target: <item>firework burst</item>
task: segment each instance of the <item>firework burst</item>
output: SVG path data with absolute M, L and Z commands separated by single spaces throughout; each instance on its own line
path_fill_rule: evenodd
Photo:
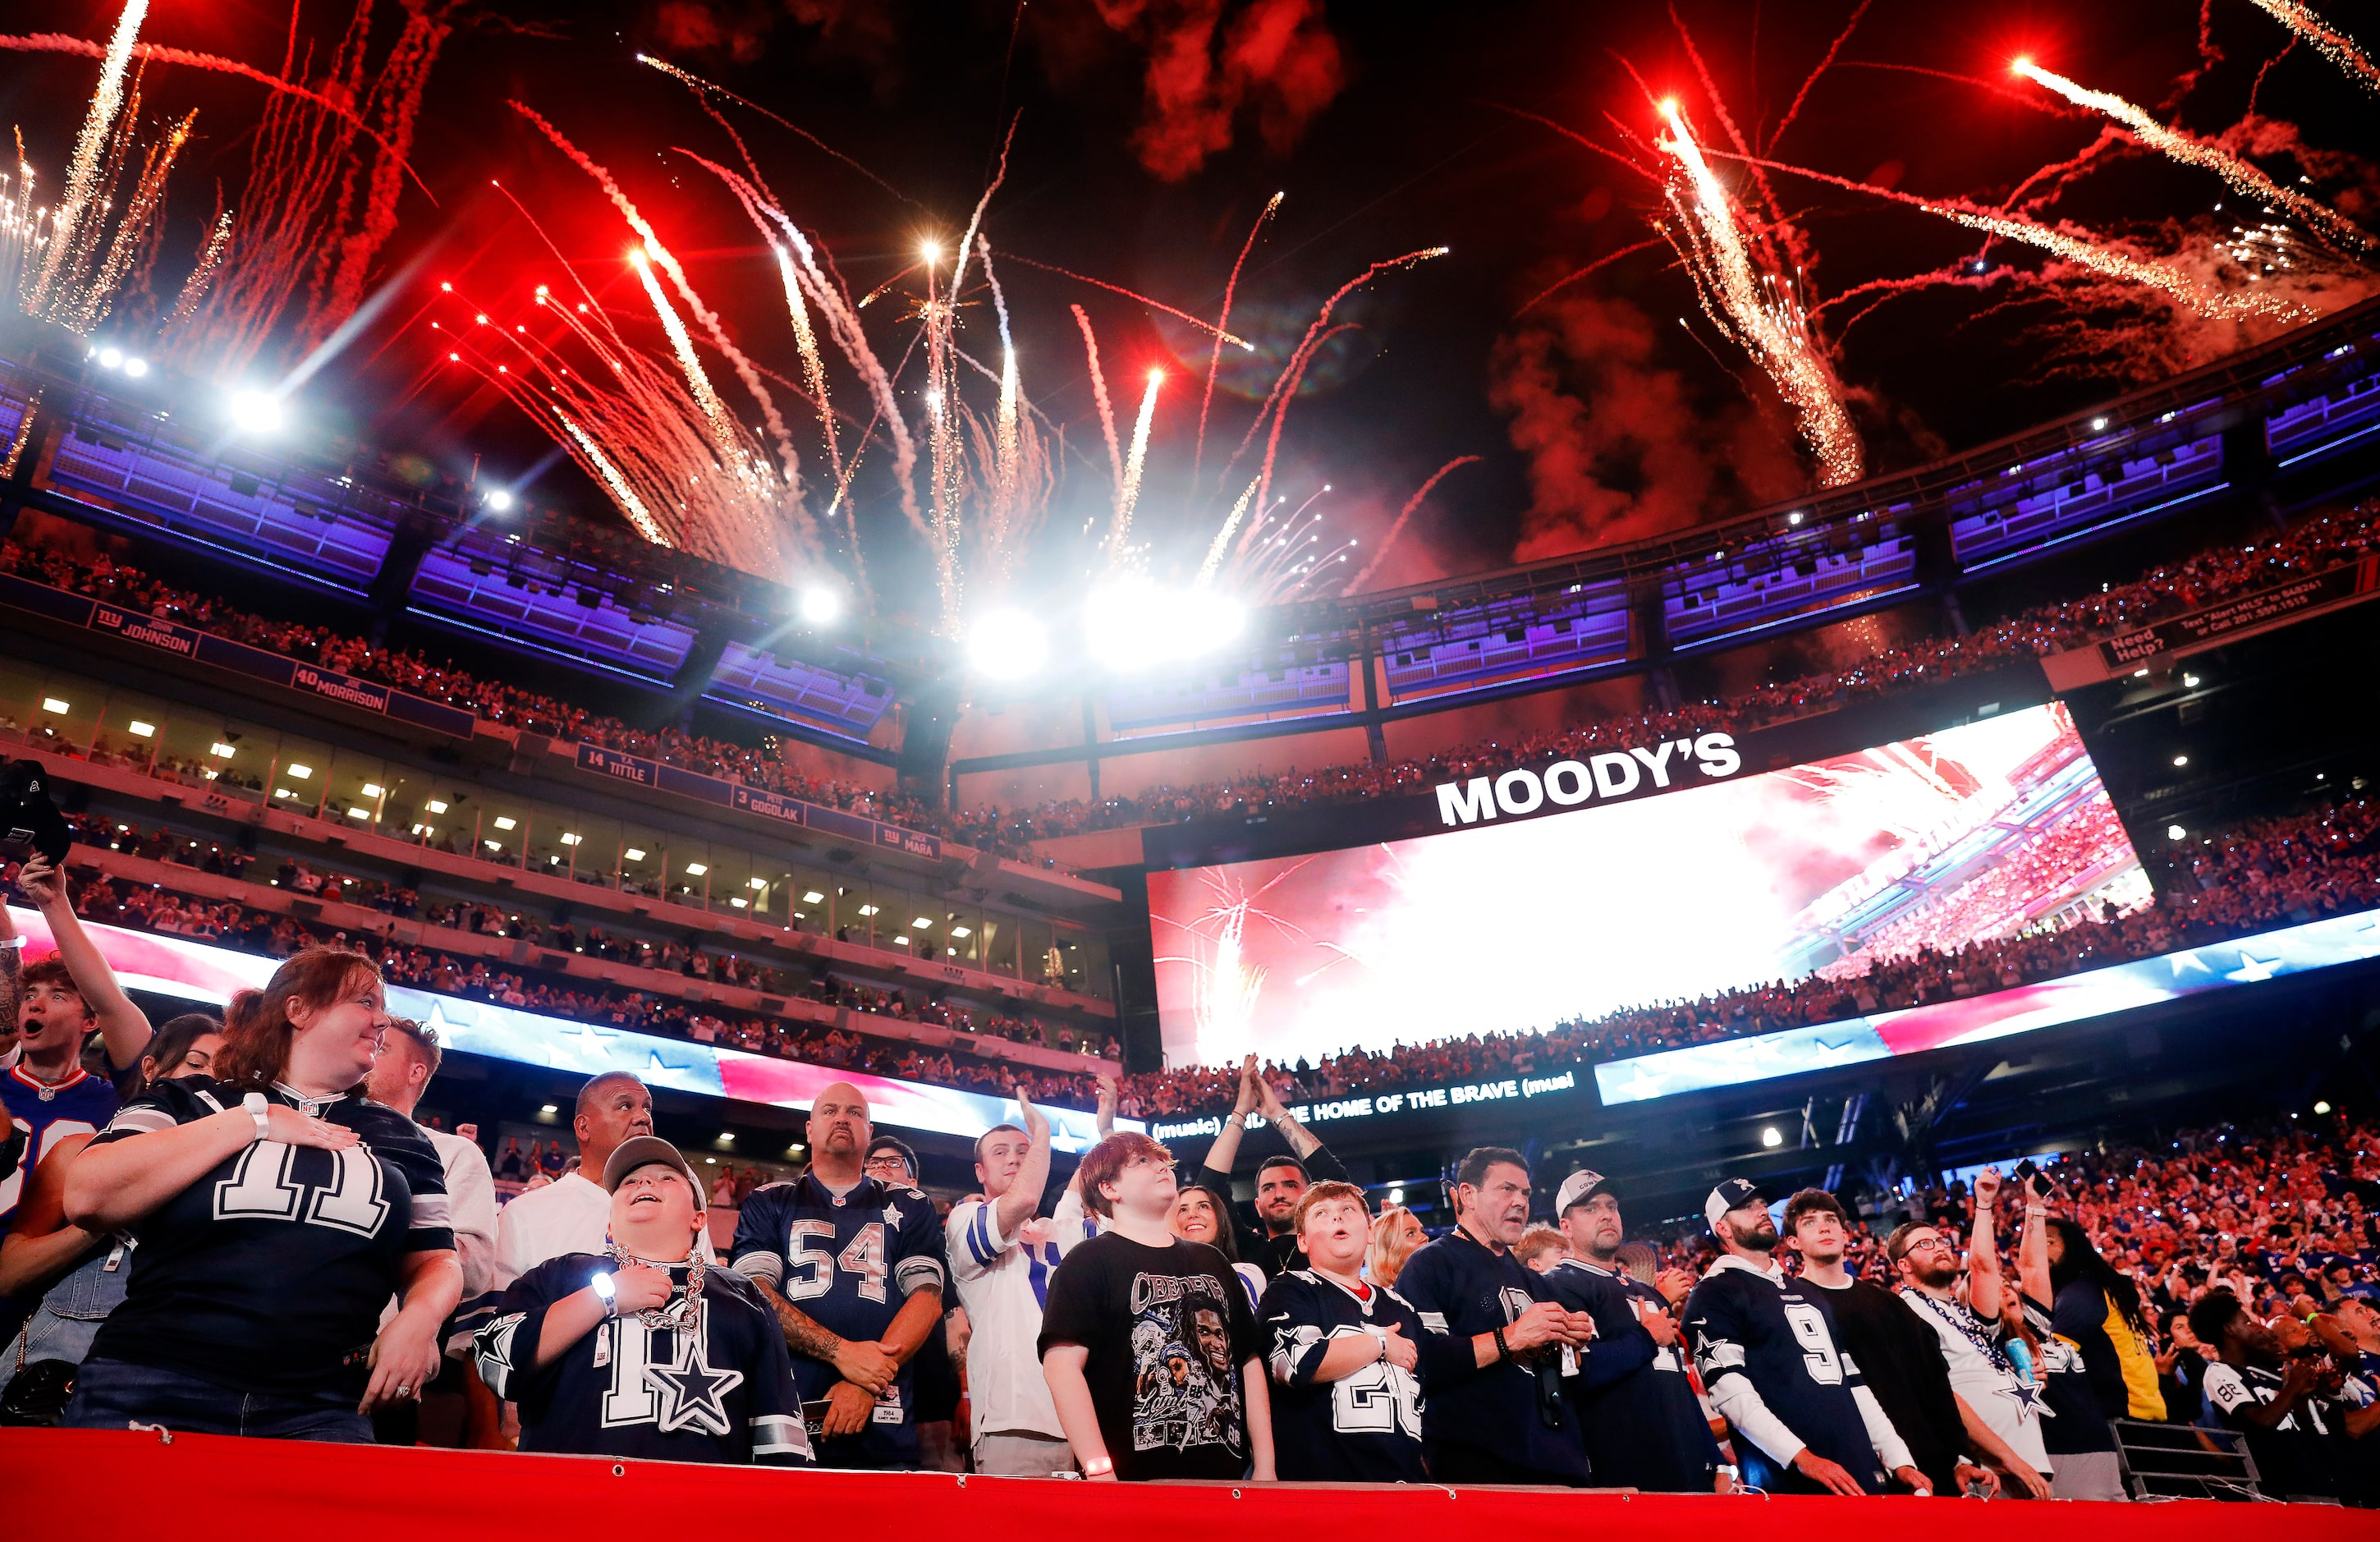
M 2178 162 L 2212 172 L 2238 192 L 2286 209 L 2329 239 L 2358 249 L 2370 249 L 2374 237 L 2326 203 L 2277 183 L 2256 166 L 2217 147 L 2157 123 L 2145 110 L 2118 95 L 2088 89 L 2021 57 L 2011 67 L 2014 71 L 2076 103 L 2098 111 L 2119 122 L 2142 142 Z
M 2326 24 L 2323 19 L 2296 0 L 2252 0 L 2253 4 L 2303 39 L 2364 89 L 2380 94 L 2380 68 L 2345 34 Z
M 1801 433 L 1816 459 L 1820 486 L 1835 487 L 1857 480 L 1864 474 L 1864 447 L 1844 405 L 1840 383 L 1817 339 L 1796 282 L 1782 273 L 1758 263 L 1743 234 L 1742 211 L 1711 169 L 1674 101 L 1664 101 L 1659 107 L 1670 135 L 1659 146 L 1677 165 L 1664 194 L 1674 219 L 1665 229 L 1694 274 L 1706 314 L 1721 332 L 1747 350 L 1795 413 Z

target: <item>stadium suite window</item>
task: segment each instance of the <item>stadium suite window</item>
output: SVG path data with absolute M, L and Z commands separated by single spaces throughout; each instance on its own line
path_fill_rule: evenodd
M 324 806 L 334 752 L 331 745 L 289 735 L 263 735 L 260 741 L 238 740 L 236 762 L 257 757 L 264 757 L 269 806 L 281 811 L 311 817 Z M 244 747 L 254 741 L 253 752 Z
M 568 838 L 576 834 L 577 812 L 546 802 L 530 804 L 528 817 L 523 822 L 526 865 L 529 869 L 551 877 L 565 878 L 571 874 L 578 843 Z
M 650 896 L 661 894 L 667 866 L 672 857 L 667 835 L 656 829 L 624 822 L 621 828 L 621 843 L 617 856 L 618 886 L 626 892 Z
M 386 803 L 396 801 L 393 788 L 402 772 L 381 759 L 341 748 L 333 754 L 326 767 L 318 772 L 323 783 L 323 818 L 338 820 L 342 827 L 378 832 Z

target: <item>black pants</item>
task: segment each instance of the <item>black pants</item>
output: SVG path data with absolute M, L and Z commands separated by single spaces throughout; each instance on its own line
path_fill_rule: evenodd
M 1432 1480 L 1450 1485 L 1511 1485 L 1583 1487 L 1582 1481 L 1572 1475 L 1537 1472 L 1516 1465 L 1481 1448 L 1441 1441 L 1427 1448 L 1426 1460 Z

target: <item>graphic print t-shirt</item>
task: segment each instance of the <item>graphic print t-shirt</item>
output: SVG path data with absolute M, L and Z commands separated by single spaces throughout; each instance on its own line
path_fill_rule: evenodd
M 1257 1334 L 1246 1295 L 1223 1255 L 1211 1245 L 1178 1241 L 1154 1248 L 1112 1232 L 1087 1240 L 1068 1253 L 1051 1278 L 1037 1353 L 1045 1356 L 1054 1344 L 1076 1344 L 1088 1351 L 1085 1372 L 1109 1455 L 1122 1479 L 1227 1479 L 1244 1475 L 1252 1455 L 1238 1370 L 1259 1353 Z

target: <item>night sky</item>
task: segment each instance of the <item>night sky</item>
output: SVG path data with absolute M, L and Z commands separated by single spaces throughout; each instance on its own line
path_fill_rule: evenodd
M 382 266 L 395 286 L 376 320 L 308 389 L 364 435 L 451 471 L 512 479 L 544 462 L 532 496 L 611 519 L 599 492 L 501 400 L 448 371 L 420 319 L 443 280 L 506 315 L 557 267 L 489 180 L 502 179 L 610 302 L 638 304 L 625 229 L 593 186 L 504 103 L 529 103 L 620 177 L 748 353 L 789 379 L 799 370 L 774 270 L 732 199 L 677 148 L 732 162 L 735 146 L 682 87 L 634 61 L 650 50 L 783 115 L 872 176 L 747 109 L 723 108 L 787 210 L 822 240 L 855 294 L 871 290 L 962 228 L 1013 121 L 1008 176 L 986 223 L 1015 324 L 1026 394 L 1065 430 L 1065 470 L 1023 589 L 1082 574 L 1111 484 L 1071 302 L 1088 312 L 1125 433 L 1148 368 L 1169 368 L 1140 514 L 1159 573 L 1192 565 L 1231 498 L 1213 472 L 1320 302 L 1370 262 L 1443 244 L 1452 252 L 1357 291 L 1290 414 L 1277 481 L 1293 501 L 1328 480 L 1334 522 L 1371 539 L 1434 469 L 1463 455 L 1374 583 L 1410 582 L 1680 528 L 1803 491 L 1812 472 L 1776 393 L 1706 319 L 1666 244 L 1628 255 L 1523 311 L 1524 303 L 1582 265 L 1648 239 L 1658 185 L 1521 114 L 1538 114 L 1651 165 L 1655 96 L 1675 91 L 1706 144 L 1724 133 L 1672 18 L 1657 6 L 1255 0 L 1034 0 L 1034 4 L 646 1 L 468 12 L 431 78 L 414 163 L 436 200 L 409 192 Z M 1853 15 L 1853 6 L 1693 2 L 1677 10 L 1742 134 L 1774 158 L 1916 192 L 1997 201 L 2029 175 L 2093 143 L 2102 124 L 2007 73 L 2019 53 L 2212 138 L 2238 125 L 2257 92 L 2259 164 L 2374 223 L 2374 103 L 2323 58 L 2290 35 L 2244 0 L 2154 6 L 1869 5 L 1772 149 L 1779 119 Z M 1778 193 L 1821 258 L 1803 284 L 1810 299 L 1985 255 L 2017 273 L 1895 297 L 1844 330 L 1855 305 L 1825 313 L 1872 468 L 1888 469 L 1993 438 L 2211 356 L 2243 339 L 2126 297 L 2041 285 L 2037 255 L 1856 194 L 1779 176 Z M 2217 179 L 2119 146 L 2038 216 L 2138 238 L 2151 254 L 2205 252 L 2230 223 Z M 165 263 L 186 262 L 220 180 L 238 198 L 261 91 L 244 82 L 158 66 L 147 110 L 201 108 L 199 140 L 174 182 Z M 1028 266 L 1028 259 L 1098 276 L 1209 317 L 1250 224 L 1276 190 L 1288 195 L 1242 276 L 1233 326 L 1263 346 L 1218 391 L 1203 482 L 1188 485 L 1205 341 L 1127 299 Z M 0 54 L 0 101 L 39 165 L 64 164 L 94 63 Z M 143 36 L 276 68 L 287 14 L 272 6 L 158 0 Z M 859 523 L 885 609 L 922 614 L 920 551 L 880 478 L 861 480 Z M 13 5 L 8 29 L 106 36 L 115 6 Z M 880 352 L 899 356 L 908 280 L 866 312 Z M 2366 292 L 2356 273 L 2323 277 L 2305 292 L 2325 310 Z M 988 307 L 961 323 L 961 343 L 995 359 Z M 307 19 L 327 38 L 346 9 L 317 0 Z

